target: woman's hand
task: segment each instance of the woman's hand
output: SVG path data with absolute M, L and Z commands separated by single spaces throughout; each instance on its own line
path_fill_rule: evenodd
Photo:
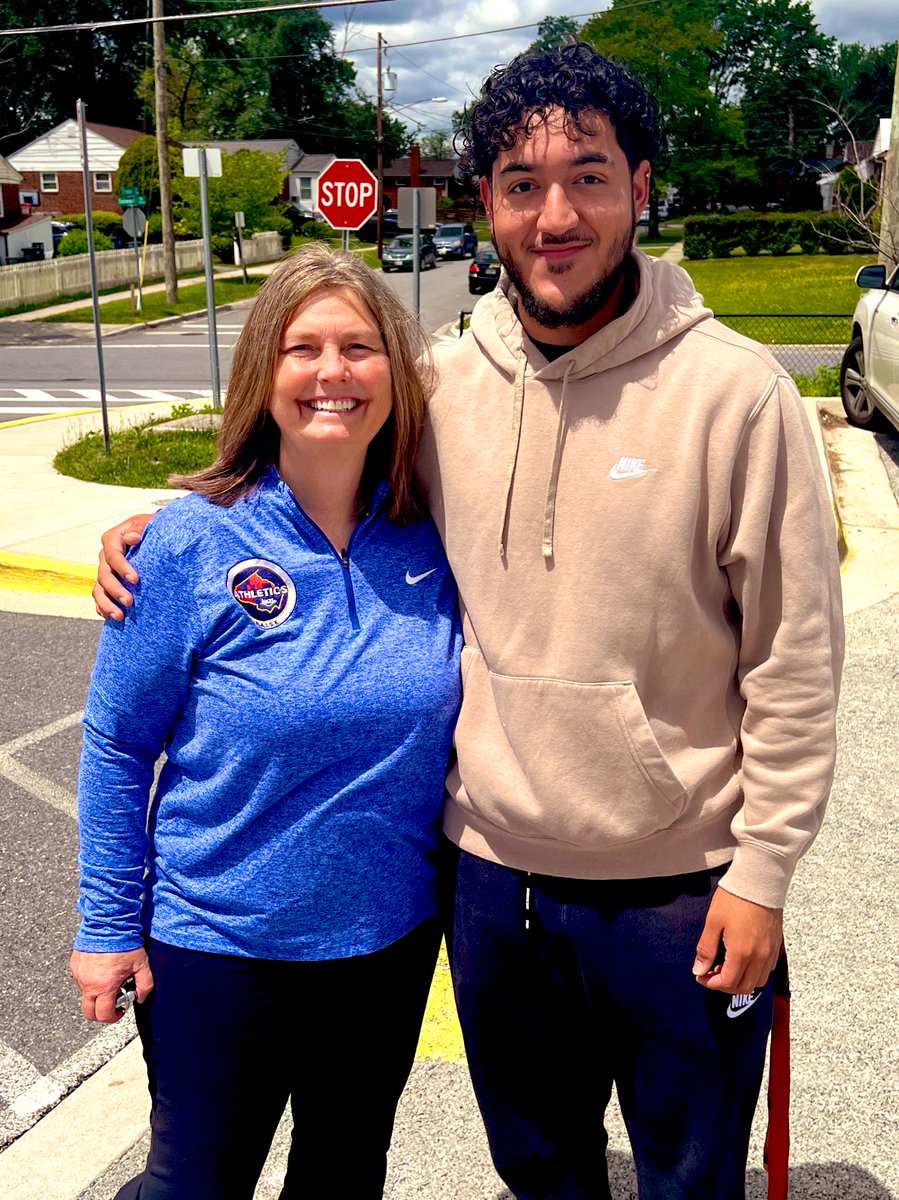
M 112 953 L 92 953 L 75 950 L 70 959 L 70 970 L 81 992 L 84 1019 L 106 1023 L 114 1023 L 125 1014 L 115 1008 L 116 995 L 121 984 L 132 975 L 135 981 L 137 1002 L 143 1002 L 153 989 L 154 982 L 145 949 L 139 948 L 131 951 Z
M 96 610 L 99 616 L 119 621 L 125 619 L 122 609 L 133 605 L 133 596 L 121 583 L 122 578 L 135 585 L 140 577 L 125 557 L 126 548 L 140 543 L 146 527 L 152 519 L 153 514 L 140 514 L 103 533 L 101 540 L 103 548 L 100 553 L 97 581 L 92 592 Z

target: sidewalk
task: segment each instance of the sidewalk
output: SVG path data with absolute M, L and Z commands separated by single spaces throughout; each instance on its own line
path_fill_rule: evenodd
M 87 431 L 101 429 L 100 413 L 75 411 L 71 414 L 0 424 L 0 607 L 8 609 L 13 593 L 29 597 L 30 610 L 73 616 L 93 616 L 93 607 L 87 595 L 94 574 L 101 532 L 136 512 L 154 512 L 181 493 L 164 488 L 147 489 L 90 484 L 57 474 L 51 463 L 58 450 Z M 839 401 L 806 400 L 806 408 L 832 494 L 843 562 L 844 603 L 848 614 L 899 592 L 899 509 L 875 443 L 869 434 L 845 425 Z M 167 404 L 151 404 L 110 414 L 113 429 L 117 420 L 132 424 L 142 416 L 164 414 Z
M 22 313 L 0 317 L 0 323 L 34 322 L 65 312 L 69 312 L 91 307 L 91 298 L 80 299 L 48 306 Z M 283 259 L 249 265 L 246 272 L 256 274 L 270 274 Z M 132 294 L 131 289 L 100 295 L 100 305 L 114 301 L 129 300 Z M 242 278 L 242 270 L 239 267 L 215 272 L 214 280 Z M 179 277 L 178 282 L 179 288 L 205 283 L 205 275 Z M 142 289 L 143 295 L 164 292 L 167 284 L 162 282 L 145 285 Z M 128 328 L 136 328 L 136 325 L 106 327 L 111 329 Z M 163 318 L 163 320 L 183 319 L 187 314 L 181 314 L 174 318 Z M 148 322 L 145 324 L 155 324 L 159 322 Z
M 868 646 L 887 642 L 899 593 L 899 506 L 872 435 L 844 425 L 837 401 L 807 401 L 807 408 L 834 498 L 836 523 L 846 542 L 842 585 L 847 614 L 861 614 L 848 628 L 865 652 L 844 684 L 844 743 L 853 750 L 832 802 L 833 815 L 796 880 L 790 913 L 797 984 L 794 1194 L 828 1200 L 890 1200 L 880 1184 L 890 1175 L 884 1148 L 895 1133 L 888 1078 L 894 1062 L 893 982 L 885 978 L 878 948 L 892 944 L 890 842 L 881 829 L 889 820 L 882 799 L 895 770 L 882 751 L 896 740 L 872 739 L 871 730 L 895 729 L 895 711 L 887 682 L 873 693 Z M 85 430 L 100 427 L 99 413 L 0 424 L 0 610 L 96 618 L 89 596 L 101 531 L 134 512 L 151 511 L 178 494 L 170 490 L 104 487 L 59 476 L 50 465 L 57 449 Z M 137 1043 L 131 1043 L 0 1155 L 0 1193 L 8 1200 L 107 1200 L 139 1167 L 146 1150 L 146 1086 Z M 458 1043 L 445 968 L 439 969 L 420 1054 L 398 1116 L 387 1196 L 391 1200 L 427 1195 L 432 1200 L 509 1200 L 490 1164 Z M 633 1184 L 623 1127 L 613 1108 L 609 1120 L 614 1195 L 631 1198 Z M 289 1119 L 281 1128 L 256 1200 L 276 1200 L 289 1134 Z M 748 1200 L 762 1200 L 766 1192 L 757 1137 L 753 1140 Z M 150 405 L 134 412 L 166 412 L 167 405 Z

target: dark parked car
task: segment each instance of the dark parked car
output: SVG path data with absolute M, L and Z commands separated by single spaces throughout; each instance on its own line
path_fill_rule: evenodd
M 383 212 L 382 229 L 382 236 L 385 244 L 400 233 L 398 223 L 397 209 L 388 209 Z M 377 221 L 376 217 L 366 222 L 356 233 L 356 237 L 361 241 L 375 243 L 377 239 Z
M 384 272 L 407 269 L 412 271 L 414 256 L 414 238 L 412 234 L 403 234 L 394 238 L 384 252 L 382 260 L 382 268 Z M 421 269 L 434 268 L 437 262 L 437 254 L 434 244 L 429 235 L 421 235 L 419 253 Z
M 437 229 L 434 240 L 438 255 L 442 258 L 454 257 L 463 258 L 469 255 L 474 258 L 478 249 L 478 239 L 472 224 L 468 223 L 441 224 Z
M 498 281 L 500 272 L 500 260 L 494 247 L 490 246 L 478 251 L 469 269 L 469 276 L 468 285 L 470 294 L 484 293 L 493 289 Z

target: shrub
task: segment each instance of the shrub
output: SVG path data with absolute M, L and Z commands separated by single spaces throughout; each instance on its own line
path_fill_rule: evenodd
M 211 235 L 210 242 L 212 252 L 222 263 L 234 264 L 234 237 L 230 234 L 224 234 L 218 233 Z
M 256 224 L 256 231 L 275 231 L 281 235 L 283 250 L 289 251 L 294 227 L 288 216 L 274 208 Z
M 323 222 L 315 221 L 307 221 L 300 228 L 300 235 L 307 238 L 322 241 L 330 241 L 335 232 L 330 226 Z
M 88 253 L 88 238 L 86 229 L 76 229 L 67 232 L 60 242 L 56 254 L 61 257 Z M 94 246 L 96 251 L 109 250 L 114 248 L 112 240 L 102 232 L 94 229 Z
M 804 254 L 865 252 L 870 250 L 858 228 L 847 217 L 819 212 L 799 213 L 738 213 L 726 216 L 690 216 L 684 221 L 684 252 L 687 259 L 695 259 L 728 257 L 738 247 L 751 256 L 764 252 L 777 256 L 785 255 L 798 246 Z
M 797 374 L 793 376 L 794 380 L 801 395 L 809 397 L 832 397 L 840 395 L 840 366 L 819 366 L 812 376 Z

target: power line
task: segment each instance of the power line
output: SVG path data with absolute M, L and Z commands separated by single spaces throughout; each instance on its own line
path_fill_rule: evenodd
M 482 36 L 503 32 L 509 32 L 538 27 L 547 18 L 543 18 L 539 21 L 514 26 L 491 29 L 462 34 L 402 43 L 384 42 L 388 50 L 413 47 Z M 597 17 L 609 12 L 619 13 L 631 9 L 665 2 L 665 0 L 633 0 L 632 4 L 616 5 L 614 9 L 609 9 L 578 14 L 557 14 L 561 16 L 568 16 L 572 19 L 579 19 L 583 17 Z M 375 50 L 374 46 L 345 51 L 345 54 L 357 54 Z
M 317 2 L 287 3 L 191 14 L 174 14 L 161 16 L 57 25 L 0 30 L 0 37 L 11 37 L 44 33 L 93 31 L 109 28 L 211 19 L 234 16 L 339 7 L 352 7 L 376 3 L 390 3 L 396 0 L 317 0 Z

